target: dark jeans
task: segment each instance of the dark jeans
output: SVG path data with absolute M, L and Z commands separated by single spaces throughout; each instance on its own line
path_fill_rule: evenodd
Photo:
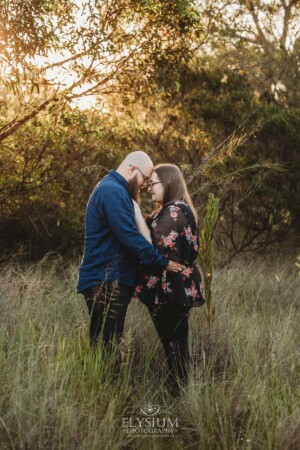
M 162 304 L 148 307 L 153 322 L 165 351 L 169 371 L 167 381 L 169 385 L 178 386 L 177 383 L 178 377 L 181 381 L 186 382 L 188 377 L 188 369 L 190 357 L 189 352 L 188 338 L 189 326 L 188 320 L 190 307 L 182 305 L 172 304 Z
M 106 347 L 110 346 L 114 340 L 119 341 L 123 333 L 125 318 L 129 302 L 133 293 L 133 288 L 125 285 L 117 281 L 109 282 L 106 281 L 83 292 L 87 305 L 90 316 L 90 328 L 89 332 L 91 345 L 95 346 L 99 340 L 99 336 Z

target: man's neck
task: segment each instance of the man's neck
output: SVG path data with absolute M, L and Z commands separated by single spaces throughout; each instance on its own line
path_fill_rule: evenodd
M 127 175 L 125 171 L 124 169 L 123 171 L 123 169 L 119 167 L 120 168 L 116 169 L 116 172 L 120 175 L 128 182 Z

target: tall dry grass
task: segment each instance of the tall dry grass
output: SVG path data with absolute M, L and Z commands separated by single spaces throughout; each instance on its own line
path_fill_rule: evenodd
M 59 259 L 48 259 L 36 265 L 23 266 L 15 262 L 2 267 L 0 278 L 1 325 L 0 330 L 0 449 L 71 449 L 90 450 L 139 448 L 144 449 L 268 449 L 300 449 L 300 326 L 300 279 L 294 262 L 283 261 L 245 263 L 216 271 L 213 283 L 213 293 L 216 304 L 216 317 L 209 335 L 203 308 L 191 312 L 191 346 L 193 357 L 193 368 L 190 385 L 182 389 L 180 398 L 171 398 L 164 389 L 165 366 L 161 348 L 143 305 L 132 302 L 128 311 L 124 344 L 125 358 L 116 375 L 113 357 L 105 359 L 100 351 L 94 355 L 90 350 L 87 337 L 88 319 L 83 299 L 75 293 L 77 265 L 66 265 Z M 178 417 L 179 431 L 173 438 L 128 436 L 122 429 L 122 418 L 134 413 L 147 402 L 154 403 L 171 416 Z

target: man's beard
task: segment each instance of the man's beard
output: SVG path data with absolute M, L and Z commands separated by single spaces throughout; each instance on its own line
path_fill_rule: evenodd
M 132 180 L 128 181 L 128 191 L 134 201 L 135 200 L 139 205 L 140 201 L 140 195 L 138 181 L 138 175 L 136 174 L 134 178 Z

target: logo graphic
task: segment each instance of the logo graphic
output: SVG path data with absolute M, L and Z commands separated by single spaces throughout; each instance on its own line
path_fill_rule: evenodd
M 156 436 L 173 436 L 178 430 L 178 418 L 172 418 L 167 415 L 162 413 L 160 407 L 156 405 L 149 402 L 140 407 L 140 411 L 141 415 L 138 414 L 130 417 L 122 417 L 122 428 L 125 433 L 132 435 L 149 436 L 149 435 Z
M 141 413 L 147 416 L 154 416 L 158 414 L 160 410 L 160 409 L 157 405 L 147 404 L 140 408 Z

